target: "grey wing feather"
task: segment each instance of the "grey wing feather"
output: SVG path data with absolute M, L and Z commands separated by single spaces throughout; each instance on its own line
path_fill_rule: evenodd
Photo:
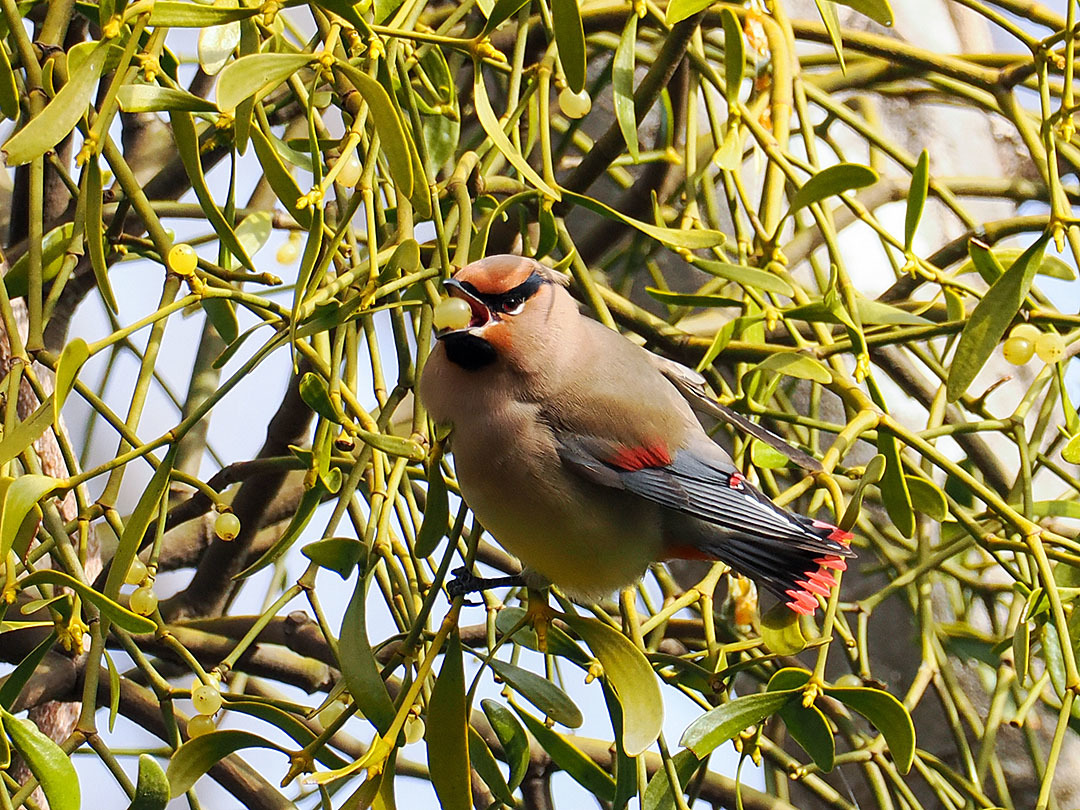
M 735 411 L 714 400 L 707 392 L 705 378 L 697 372 L 675 361 L 650 353 L 651 362 L 676 388 L 695 411 L 720 420 L 757 438 L 782 453 L 803 469 L 812 472 L 819 472 L 823 470 L 820 462 L 802 451 L 790 445 L 787 441 Z

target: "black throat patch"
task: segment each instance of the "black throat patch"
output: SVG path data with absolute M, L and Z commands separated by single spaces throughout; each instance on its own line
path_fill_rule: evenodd
M 496 350 L 489 342 L 475 335 L 465 332 L 449 333 L 441 339 L 446 351 L 447 357 L 450 361 L 468 371 L 475 371 L 494 363 L 497 358 Z

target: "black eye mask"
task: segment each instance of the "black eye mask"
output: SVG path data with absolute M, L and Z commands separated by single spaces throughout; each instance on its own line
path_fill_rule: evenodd
M 534 271 L 524 282 L 505 292 L 496 294 L 482 293 L 477 290 L 475 286 L 468 282 L 460 282 L 461 287 L 471 295 L 483 302 L 492 312 L 507 314 L 512 313 L 533 296 L 543 284 L 549 283 L 544 277 Z

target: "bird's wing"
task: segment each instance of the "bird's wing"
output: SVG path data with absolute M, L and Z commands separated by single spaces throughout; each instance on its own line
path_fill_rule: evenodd
M 695 411 L 720 420 L 755 437 L 782 453 L 800 467 L 811 472 L 819 472 L 823 469 L 819 461 L 801 450 L 790 445 L 786 440 L 713 399 L 707 392 L 705 378 L 697 372 L 675 361 L 650 353 L 652 363 L 675 387 Z
M 845 547 L 838 542 L 828 549 L 823 548 L 821 538 L 810 520 L 781 509 L 746 481 L 734 466 L 718 457 L 710 458 L 685 448 L 672 453 L 660 445 L 640 447 L 625 447 L 608 440 L 556 431 L 556 446 L 564 464 L 587 479 L 600 484 L 626 490 L 666 507 L 733 532 L 749 535 L 781 539 L 796 546 L 845 553 Z
M 815 595 L 827 595 L 835 582 L 831 574 L 819 568 L 846 569 L 844 558 L 854 556 L 849 547 L 851 534 L 832 525 L 782 510 L 749 483 L 718 449 L 702 448 L 700 452 L 683 447 L 672 453 L 660 444 L 628 447 L 606 439 L 555 430 L 556 446 L 564 466 L 594 484 L 625 490 L 672 510 L 717 527 L 715 534 L 698 532 L 669 540 L 668 555 L 672 557 L 721 559 L 789 601 L 788 606 L 801 613 L 812 613 L 817 604 Z

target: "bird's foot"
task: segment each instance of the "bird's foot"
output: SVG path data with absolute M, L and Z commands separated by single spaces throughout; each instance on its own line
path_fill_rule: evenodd
M 548 589 L 539 590 L 529 587 L 528 594 L 528 602 L 524 619 L 535 631 L 537 642 L 537 649 L 542 653 L 547 653 L 547 643 L 548 629 L 551 622 L 558 614 L 548 603 Z
M 446 586 L 447 593 L 452 599 L 498 587 L 522 586 L 525 584 L 520 575 L 514 575 L 491 578 L 478 577 L 463 567 L 453 571 L 454 578 Z

